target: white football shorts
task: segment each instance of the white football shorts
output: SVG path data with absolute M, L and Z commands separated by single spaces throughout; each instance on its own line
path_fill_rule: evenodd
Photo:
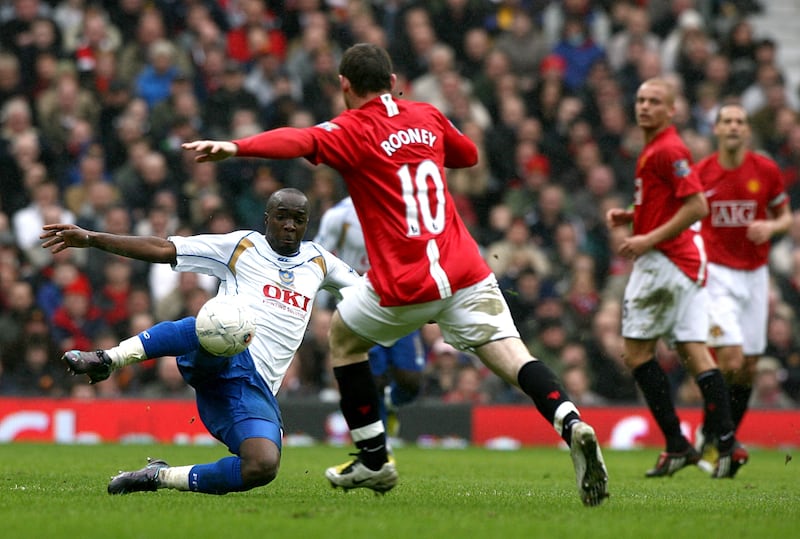
M 745 355 L 762 355 L 766 348 L 766 338 L 768 318 L 768 304 L 769 276 L 767 266 L 763 266 L 755 270 L 738 270 L 726 266 L 710 263 L 708 267 L 707 287 L 710 303 L 709 315 L 710 325 L 708 343 L 709 347 L 732 346 L 741 345 Z
M 476 347 L 500 339 L 519 336 L 508 307 L 494 275 L 490 275 L 473 285 L 459 290 L 450 297 L 429 302 L 402 306 L 385 307 L 380 305 L 378 296 L 366 277 L 356 285 L 341 290 L 343 298 L 337 306 L 338 311 L 345 324 L 356 333 L 365 338 L 384 346 L 390 346 L 402 337 L 431 321 L 437 322 L 446 342 L 463 351 L 474 351 Z
M 624 292 L 622 322 L 622 335 L 627 338 L 646 340 L 664 338 L 671 343 L 678 342 L 707 342 L 709 323 L 708 316 L 708 297 L 706 289 L 693 281 L 674 264 L 671 260 L 658 250 L 652 250 L 637 258 Z

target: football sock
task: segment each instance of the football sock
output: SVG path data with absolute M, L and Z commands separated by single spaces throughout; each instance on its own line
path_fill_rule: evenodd
M 176 321 L 169 321 L 161 322 L 138 334 L 148 358 L 153 358 L 165 356 L 180 356 L 198 349 L 199 343 L 195 329 L 195 317 L 189 317 Z
M 704 424 L 712 435 L 716 435 L 718 442 L 718 449 L 722 452 L 728 451 L 734 442 L 733 432 L 734 426 L 731 417 L 731 407 L 727 387 L 719 369 L 715 368 L 698 374 L 696 380 L 704 399 Z
M 190 490 L 189 485 L 189 480 L 190 470 L 194 467 L 190 465 L 191 466 L 170 467 L 164 468 L 159 471 L 159 488 L 169 488 L 184 491 Z
M 188 317 L 177 321 L 166 321 L 157 324 L 135 336 L 124 340 L 117 346 L 106 351 L 115 369 L 151 358 L 166 356 L 180 356 L 197 349 L 199 345 L 195 330 L 195 317 Z
M 234 456 L 223 458 L 213 463 L 196 465 L 192 467 L 189 473 L 189 487 L 191 491 L 213 494 L 222 494 L 244 490 L 241 472 L 241 458 Z
M 360 452 L 360 457 L 365 466 L 373 470 L 379 470 L 388 459 L 387 452 L 385 431 L 380 415 L 380 401 L 376 384 L 368 362 L 368 360 L 356 363 L 334 368 L 333 372 L 339 386 L 341 411 L 349 427 L 351 438 Z
M 731 417 L 735 427 L 737 428 L 741 423 L 748 408 L 748 404 L 752 393 L 752 385 L 732 384 L 729 386 L 731 413 Z
M 574 423 L 580 420 L 578 410 L 570 400 L 554 372 L 545 364 L 537 360 L 532 360 L 523 365 L 517 376 L 520 388 L 531 397 L 541 415 L 554 426 L 555 430 L 565 441 L 569 445 L 571 441 L 571 430 Z
M 680 422 L 674 407 L 670 392 L 670 383 L 664 371 L 654 358 L 651 359 L 633 369 L 633 375 L 657 424 L 665 437 L 667 452 L 675 453 L 685 451 L 690 445 L 681 432 L 680 427 Z

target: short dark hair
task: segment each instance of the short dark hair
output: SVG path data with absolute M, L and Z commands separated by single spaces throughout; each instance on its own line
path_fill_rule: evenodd
M 348 79 L 354 92 L 359 96 L 363 96 L 373 92 L 378 92 L 391 90 L 391 78 L 393 71 L 391 59 L 385 49 L 371 43 L 360 43 L 352 46 L 346 50 L 340 63 L 339 74 Z

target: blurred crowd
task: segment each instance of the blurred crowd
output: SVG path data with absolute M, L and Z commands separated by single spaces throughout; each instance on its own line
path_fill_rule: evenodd
M 755 148 L 769 154 L 781 166 L 793 207 L 800 209 L 800 95 L 776 61 L 781 43 L 755 32 L 747 17 L 763 7 L 753 0 L 562 0 L 290 0 L 87 1 L 0 0 L 0 395 L 99 397 L 191 397 L 171 358 L 161 358 L 117 371 L 109 380 L 93 386 L 67 375 L 58 358 L 67 349 L 105 349 L 159 321 L 192 315 L 217 289 L 214 280 L 91 250 L 68 250 L 53 256 L 39 246 L 41 225 L 62 221 L 113 233 L 161 236 L 227 232 L 241 227 L 262 231 L 265 198 L 280 187 L 297 187 L 308 194 L 314 211 L 307 237 L 313 237 L 322 213 L 346 195 L 341 179 L 333 170 L 306 162 L 239 159 L 198 165 L 179 144 L 201 138 L 233 139 L 281 126 L 309 126 L 332 118 L 345 108 L 338 89 L 337 62 L 348 45 L 365 41 L 384 45 L 392 55 L 402 97 L 433 103 L 480 147 L 480 164 L 470 169 L 449 172 L 448 183 L 461 213 L 501 283 L 522 336 L 536 357 L 554 367 L 579 406 L 640 403 L 634 381 L 621 362 L 620 299 L 631 264 L 614 253 L 624 228 L 609 232 L 602 219 L 606 208 L 630 203 L 636 158 L 644 142 L 632 116 L 635 91 L 641 80 L 664 75 L 681 88 L 675 123 L 697 160 L 712 151 L 711 128 L 720 103 L 740 100 L 751 115 Z M 800 211 L 793 227 L 772 249 L 769 349 L 759 365 L 753 407 L 798 407 L 800 396 L 800 344 L 796 338 L 800 303 Z M 435 324 L 424 327 L 428 361 L 423 398 L 447 402 L 510 403 L 527 400 L 468 356 L 444 343 Z M 336 388 L 327 361 L 327 332 L 331 305 L 320 304 L 278 398 L 330 398 Z M 699 392 L 666 345 L 658 357 L 670 375 L 678 404 L 698 405 Z

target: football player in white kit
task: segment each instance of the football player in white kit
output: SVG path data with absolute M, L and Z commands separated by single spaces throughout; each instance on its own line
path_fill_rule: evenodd
M 398 408 L 413 401 L 420 392 L 425 364 L 425 352 L 420 330 L 415 330 L 389 347 L 377 345 L 368 352 L 370 366 L 381 396 L 381 416 L 386 429 L 387 435 L 397 437 L 399 432 Z M 361 225 L 350 197 L 348 196 L 326 211 L 322 216 L 318 232 L 314 240 L 340 258 L 362 275 L 370 268 Z
M 175 270 L 210 274 L 220 279 L 219 294 L 246 297 L 257 316 L 257 330 L 252 343 L 244 352 L 231 357 L 216 357 L 200 347 L 195 330 L 194 316 L 173 322 L 162 322 L 106 351 L 69 351 L 62 357 L 73 374 L 87 374 L 93 384 L 107 378 L 114 369 L 154 357 L 175 356 L 184 379 L 195 388 L 199 415 L 209 432 L 226 445 L 233 455 L 211 463 L 171 467 L 162 460 L 150 461 L 144 469 L 117 474 L 108 485 L 110 495 L 167 488 L 215 494 L 247 490 L 270 483 L 277 476 L 281 453 L 282 422 L 276 394 L 307 327 L 316 293 L 322 288 L 337 294 L 340 289 L 354 284 L 361 278 L 353 269 L 316 243 L 302 241 L 309 218 L 309 199 L 297 189 L 281 189 L 272 195 L 265 206 L 266 235 L 247 230 L 218 234 L 162 238 L 115 235 L 85 230 L 71 224 L 51 224 L 44 227 L 42 246 L 56 252 L 72 247 L 93 247 L 116 254 L 155 263 L 170 263 Z

